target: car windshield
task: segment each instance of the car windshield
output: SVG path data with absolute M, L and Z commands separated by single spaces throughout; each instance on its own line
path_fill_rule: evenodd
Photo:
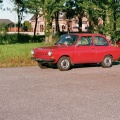
M 72 45 L 75 43 L 78 38 L 78 36 L 76 35 L 71 35 L 67 34 L 69 35 L 62 35 L 59 39 L 55 44 L 59 44 Z

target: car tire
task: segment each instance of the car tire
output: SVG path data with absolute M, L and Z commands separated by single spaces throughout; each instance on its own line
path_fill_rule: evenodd
M 61 71 L 68 71 L 69 70 L 71 66 L 71 62 L 69 57 L 61 57 L 58 62 L 57 65 L 58 69 Z
M 107 68 L 112 67 L 112 57 L 111 56 L 108 56 L 104 57 L 104 58 L 101 64 L 103 66 L 101 67 Z
M 38 62 L 38 66 L 42 69 L 47 69 L 48 67 L 48 65 L 40 62 Z

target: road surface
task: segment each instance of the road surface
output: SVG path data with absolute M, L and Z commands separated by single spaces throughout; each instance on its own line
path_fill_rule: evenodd
M 62 72 L 57 69 L 52 69 L 52 68 L 41 70 L 38 66 L 28 67 L 4 68 L 0 68 L 0 120 L 120 120 L 120 63 L 110 68 L 103 68 L 99 66 L 81 67 L 77 67 L 70 70 L 66 72 Z

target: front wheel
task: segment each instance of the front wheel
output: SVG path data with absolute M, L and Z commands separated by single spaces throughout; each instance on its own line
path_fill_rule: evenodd
M 107 68 L 112 67 L 112 57 L 110 56 L 106 56 L 103 60 L 101 64 L 103 66 L 101 67 Z
M 59 70 L 61 71 L 65 71 L 69 70 L 71 66 L 71 62 L 69 57 L 61 57 L 58 62 L 57 65 Z

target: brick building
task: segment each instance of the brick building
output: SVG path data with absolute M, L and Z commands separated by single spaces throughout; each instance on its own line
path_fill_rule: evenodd
M 0 25 L 5 23 L 6 24 L 8 28 L 8 32 L 18 32 L 18 27 L 16 27 L 15 22 L 14 24 L 11 20 L 7 19 L 0 19 Z M 20 33 L 22 30 L 22 28 L 20 28 Z
M 65 14 L 61 12 L 59 15 L 59 22 L 58 20 L 59 24 L 59 26 L 61 33 L 62 31 L 67 32 L 69 30 L 71 32 L 78 32 L 78 18 L 77 17 L 70 19 L 70 20 L 66 18 Z M 38 19 L 37 27 L 36 31 L 37 33 L 41 33 L 44 34 L 44 25 L 45 21 L 44 16 L 40 16 Z M 89 23 L 87 18 L 85 17 L 83 17 L 82 20 L 82 30 L 83 32 L 87 32 L 88 30 Z M 33 16 L 30 20 L 31 26 L 32 26 L 31 33 L 34 29 L 35 25 L 35 16 Z M 55 21 L 54 19 L 52 25 L 53 33 L 57 32 L 55 30 L 55 25 L 56 27 L 55 22 Z

